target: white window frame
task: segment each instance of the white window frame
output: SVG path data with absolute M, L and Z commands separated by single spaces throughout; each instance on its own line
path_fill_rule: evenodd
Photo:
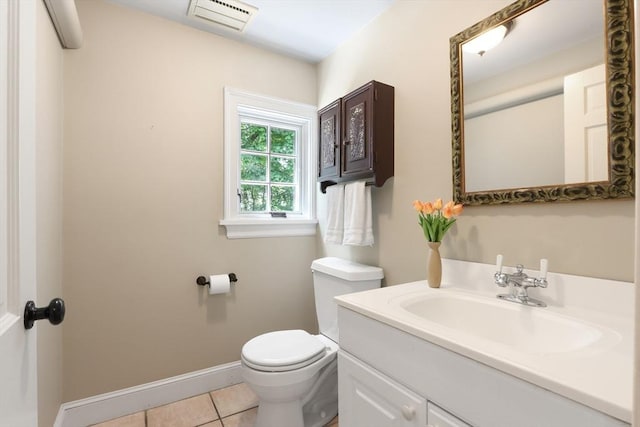
M 244 238 L 294 236 L 304 236 L 315 235 L 318 221 L 315 216 L 315 200 L 316 154 L 314 150 L 317 132 L 317 110 L 315 106 L 254 94 L 227 87 L 224 87 L 224 218 L 219 222 L 226 227 L 227 237 L 231 239 Z M 238 191 L 240 184 L 240 121 L 251 118 L 261 121 L 285 123 L 299 129 L 300 139 L 297 170 L 299 197 L 299 212 L 287 214 L 287 218 L 274 218 L 268 213 L 241 213 L 239 209 Z

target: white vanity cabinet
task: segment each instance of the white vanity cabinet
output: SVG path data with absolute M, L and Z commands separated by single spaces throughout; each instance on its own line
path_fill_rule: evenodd
M 340 351 L 338 355 L 340 409 L 339 407 L 340 422 L 351 427 L 470 427 L 471 426 L 433 403 L 427 400 L 345 352 Z
M 435 344 L 340 305 L 338 312 L 341 351 L 338 356 L 339 382 L 339 411 L 341 424 L 351 427 L 404 427 L 408 426 L 439 427 L 629 427 L 628 423 L 587 406 Z

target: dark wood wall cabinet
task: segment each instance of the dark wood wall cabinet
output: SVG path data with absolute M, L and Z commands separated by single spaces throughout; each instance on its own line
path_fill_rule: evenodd
M 376 81 L 372 81 L 319 110 L 319 135 L 318 180 L 324 194 L 326 187 L 341 182 L 367 179 L 379 188 L 386 180 L 394 175 L 394 87 Z

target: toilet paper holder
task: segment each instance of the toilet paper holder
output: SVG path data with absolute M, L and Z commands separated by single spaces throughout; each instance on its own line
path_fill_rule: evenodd
M 202 286 L 206 286 L 210 285 L 210 282 L 208 278 L 204 276 L 198 276 L 196 280 L 197 285 Z M 229 273 L 228 275 L 231 283 L 234 283 L 238 281 L 237 277 L 235 273 Z

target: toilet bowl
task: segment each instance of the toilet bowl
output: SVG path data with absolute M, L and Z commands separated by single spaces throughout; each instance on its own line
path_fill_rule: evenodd
M 254 391 L 259 399 L 258 415 L 255 427 L 264 427 L 281 425 L 292 426 L 320 427 L 329 422 L 337 413 L 337 399 L 333 398 L 337 388 L 337 356 L 338 345 L 322 335 L 315 336 L 301 330 L 287 330 L 264 334 L 249 341 L 243 348 L 241 360 L 244 380 Z M 283 357 L 282 348 L 292 350 L 293 356 Z M 315 402 L 309 404 L 312 395 Z
M 258 412 L 255 427 L 320 427 L 326 425 L 338 412 L 337 354 L 338 350 L 337 309 L 333 296 L 379 287 L 382 279 L 382 269 L 331 257 L 313 261 L 314 292 L 320 335 L 314 335 L 302 330 L 288 330 L 265 333 L 248 341 L 242 348 L 241 365 L 244 381 L 253 389 L 259 400 Z

